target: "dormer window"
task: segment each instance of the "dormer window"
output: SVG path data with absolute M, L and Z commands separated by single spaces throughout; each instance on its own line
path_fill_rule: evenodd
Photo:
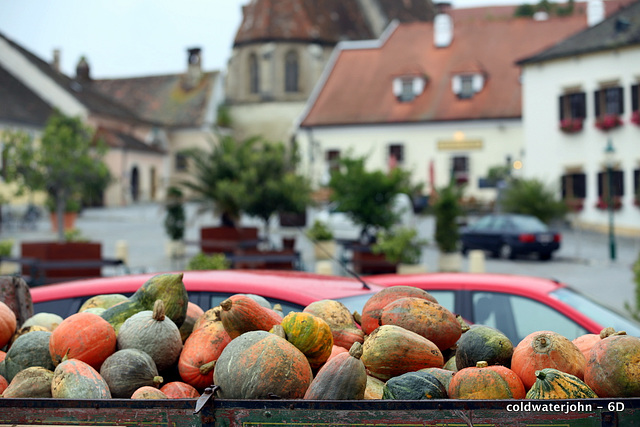
M 452 91 L 461 99 L 467 99 L 472 98 L 474 94 L 480 92 L 484 85 L 484 75 L 477 73 L 475 74 L 461 74 L 453 76 L 452 81 Z
M 424 91 L 426 80 L 424 76 L 405 76 L 403 77 L 398 77 L 393 80 L 393 92 L 394 94 L 400 102 L 410 102 L 418 96 Z

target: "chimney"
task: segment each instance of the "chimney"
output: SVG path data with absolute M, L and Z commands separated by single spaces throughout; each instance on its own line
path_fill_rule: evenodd
M 90 68 L 86 59 L 83 55 L 79 61 L 76 67 L 76 80 L 80 82 L 88 82 L 91 80 L 90 73 Z
M 198 85 L 202 75 L 201 62 L 201 48 L 197 47 L 198 48 L 191 48 L 187 49 L 188 57 L 187 70 L 185 74 L 183 84 L 184 88 L 188 90 L 193 88 Z
M 53 56 L 51 64 L 52 69 L 57 72 L 60 72 L 60 57 L 61 53 L 60 49 L 54 49 L 53 52 Z
M 595 26 L 604 20 L 605 16 L 605 8 L 603 0 L 588 0 L 587 7 L 587 23 L 589 27 Z
M 453 22 L 451 17 L 448 12 L 451 8 L 451 4 L 447 2 L 437 3 L 436 7 L 437 13 L 434 19 L 434 45 L 438 48 L 448 47 L 451 43 L 453 38 Z

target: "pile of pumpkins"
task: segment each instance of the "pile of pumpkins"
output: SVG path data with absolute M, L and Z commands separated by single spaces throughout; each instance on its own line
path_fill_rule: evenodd
M 116 294 L 98 295 L 84 303 L 79 312 L 64 319 L 46 312 L 31 317 L 16 333 L 16 315 L 0 302 L 0 349 L 0 391 L 5 399 L 45 397 L 79 399 L 127 398 L 138 399 L 195 398 L 214 383 L 217 397 L 231 399 L 264 399 L 268 398 L 332 400 L 371 399 L 419 400 L 424 399 L 562 399 L 640 396 L 640 339 L 608 328 L 600 334 L 587 334 L 572 341 L 550 330 L 531 333 L 515 347 L 501 331 L 482 325 L 468 325 L 437 302 L 427 291 L 407 286 L 394 286 L 376 293 L 365 305 L 361 314 L 353 313 L 339 301 L 323 300 L 309 304 L 303 311 L 284 314 L 257 295 L 235 294 L 207 312 L 190 302 L 180 274 L 158 274 L 142 284 L 131 298 Z

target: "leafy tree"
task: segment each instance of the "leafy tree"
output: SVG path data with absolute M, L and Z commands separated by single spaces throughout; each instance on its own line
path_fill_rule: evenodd
M 536 179 L 512 179 L 505 191 L 501 199 L 502 208 L 507 212 L 533 215 L 548 224 L 551 220 L 563 217 L 567 212 L 567 206 L 563 201 L 557 200 L 553 190 L 546 187 L 544 183 Z
M 433 210 L 435 218 L 435 233 L 434 237 L 438 247 L 441 252 L 446 253 L 456 252 L 459 238 L 459 231 L 457 222 L 457 218 L 463 213 L 459 202 L 461 195 L 461 188 L 451 183 L 450 185 L 441 189 L 437 194 L 437 198 L 433 205 Z
M 168 188 L 168 199 L 166 209 L 166 214 L 164 222 L 165 229 L 170 239 L 175 241 L 182 240 L 184 236 L 186 219 L 184 207 L 182 201 L 182 192 L 179 188 L 173 187 Z
M 109 170 L 102 161 L 108 147 L 100 141 L 94 139 L 92 130 L 83 124 L 80 118 L 67 116 L 56 110 L 47 122 L 40 141 L 36 143 L 33 138 L 21 132 L 11 133 L 5 138 L 7 161 L 7 180 L 17 182 L 21 190 L 46 191 L 55 202 L 55 209 L 58 219 L 58 241 L 64 242 L 63 214 L 69 199 L 80 200 L 80 195 L 95 191 L 102 192 L 110 180 Z
M 632 266 L 632 270 L 635 283 L 635 300 L 634 304 L 628 303 L 630 302 L 625 302 L 625 308 L 630 315 L 635 320 L 640 322 L 640 253 L 638 257 Z
M 410 183 L 410 172 L 397 168 L 386 174 L 379 170 L 369 171 L 365 169 L 366 156 L 358 157 L 345 156 L 339 160 L 339 169 L 332 171 L 329 186 L 332 191 L 330 198 L 337 203 L 337 209 L 348 214 L 354 222 L 362 227 L 361 233 L 363 237 L 375 235 L 375 229 L 388 229 L 400 220 L 392 208 L 392 202 L 395 195 L 399 193 L 409 193 L 413 188 Z

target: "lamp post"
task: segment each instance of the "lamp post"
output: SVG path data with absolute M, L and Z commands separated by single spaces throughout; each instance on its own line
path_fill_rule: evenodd
M 611 262 L 616 260 L 616 247 L 614 231 L 614 219 L 613 192 L 614 188 L 613 183 L 613 170 L 615 159 L 615 150 L 612 144 L 611 138 L 609 138 L 605 150 L 605 160 L 607 171 L 607 184 L 608 188 L 607 195 L 607 206 L 609 218 L 609 253 Z

